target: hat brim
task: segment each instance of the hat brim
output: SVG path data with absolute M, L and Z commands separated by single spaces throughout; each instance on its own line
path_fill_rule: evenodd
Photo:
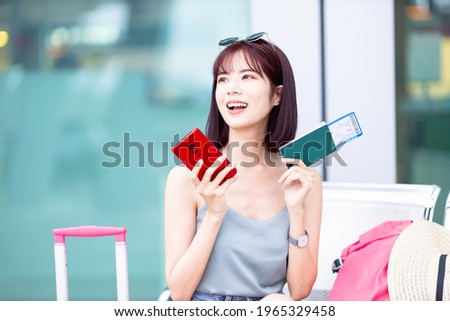
M 439 257 L 443 254 L 450 254 L 450 231 L 437 223 L 426 221 L 421 221 L 413 223 L 403 230 L 397 239 L 392 249 L 389 260 L 387 277 L 389 296 L 391 300 L 412 301 L 416 300 L 418 301 L 435 300 Z M 446 266 L 446 276 L 443 297 L 444 300 L 450 300 L 450 259 L 448 259 Z

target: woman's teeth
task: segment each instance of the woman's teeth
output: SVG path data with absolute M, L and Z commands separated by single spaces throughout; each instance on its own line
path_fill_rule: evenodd
M 247 104 L 245 103 L 229 103 L 228 105 L 227 103 L 227 108 L 231 110 L 234 110 L 236 108 L 246 108 L 247 106 Z

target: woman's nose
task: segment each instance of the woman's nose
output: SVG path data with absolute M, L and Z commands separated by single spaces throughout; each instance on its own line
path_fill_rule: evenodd
M 230 95 L 237 94 L 241 94 L 242 92 L 242 90 L 238 82 L 238 81 L 233 80 L 229 82 L 229 86 L 227 92 Z

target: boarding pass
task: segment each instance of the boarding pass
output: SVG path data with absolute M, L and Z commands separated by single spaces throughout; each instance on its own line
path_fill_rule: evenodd
M 355 139 L 363 134 L 357 118 L 354 112 L 351 112 L 335 120 L 328 124 L 329 129 L 331 133 L 333 140 L 337 148 L 339 148 L 348 142 Z

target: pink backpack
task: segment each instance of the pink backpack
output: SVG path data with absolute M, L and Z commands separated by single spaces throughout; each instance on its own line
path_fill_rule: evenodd
M 387 281 L 387 272 L 389 257 L 393 246 L 400 233 L 413 222 L 410 220 L 398 220 L 396 221 L 387 221 L 369 230 L 360 236 L 358 241 L 350 245 L 343 250 L 341 254 L 341 259 L 343 263 L 338 272 L 337 277 L 328 297 L 328 300 L 341 301 L 389 301 Z

